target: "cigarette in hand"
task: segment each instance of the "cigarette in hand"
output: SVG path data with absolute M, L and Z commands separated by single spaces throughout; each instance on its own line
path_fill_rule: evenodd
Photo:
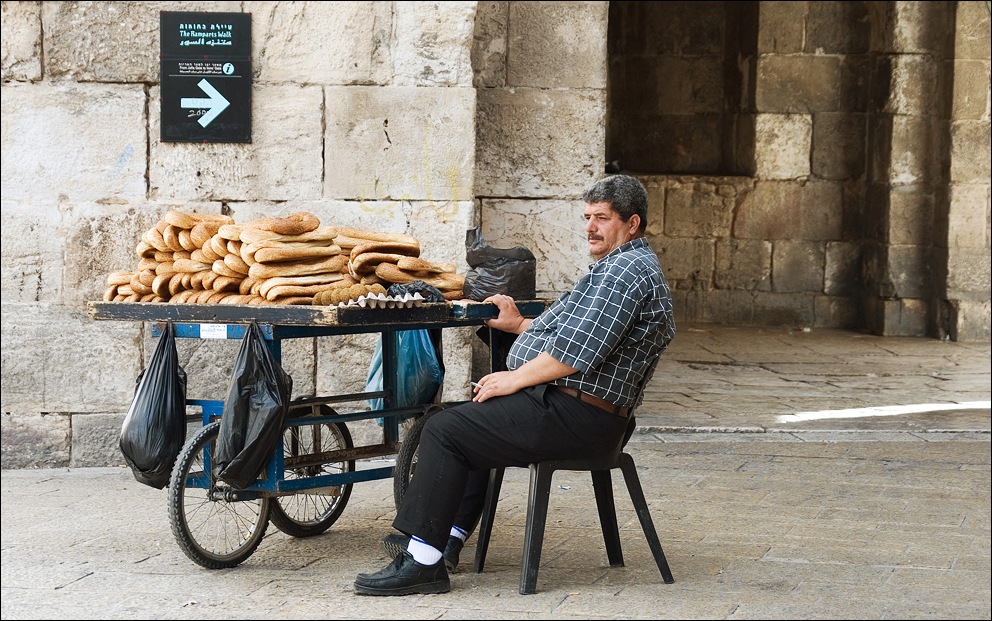
M 478 383 L 473 381 L 471 384 L 472 386 L 480 389 L 482 388 L 481 384 Z

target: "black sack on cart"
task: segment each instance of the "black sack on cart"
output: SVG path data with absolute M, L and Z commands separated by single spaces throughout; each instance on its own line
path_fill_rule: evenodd
M 168 322 L 147 365 L 137 378 L 134 397 L 122 425 L 119 444 L 122 453 L 136 480 L 157 489 L 162 489 L 168 485 L 173 465 L 185 442 L 186 430 L 186 399 L 187 375 L 179 363 L 173 324 Z
M 536 258 L 530 250 L 522 246 L 506 249 L 490 247 L 482 238 L 481 228 L 467 230 L 466 239 L 466 260 L 470 268 L 467 273 L 463 287 L 463 294 L 466 298 L 476 301 L 482 301 L 495 294 L 505 294 L 517 300 L 527 300 L 534 299 L 536 294 Z
M 234 366 L 227 398 L 224 404 L 212 471 L 216 477 L 236 488 L 246 488 L 258 477 L 278 445 L 291 398 L 293 382 L 291 376 L 285 372 L 269 348 L 257 323 L 252 322 L 246 331 Z

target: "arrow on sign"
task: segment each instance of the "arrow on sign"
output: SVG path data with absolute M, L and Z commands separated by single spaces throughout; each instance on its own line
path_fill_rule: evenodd
M 200 117 L 198 123 L 204 128 L 209 124 L 230 105 L 230 102 L 212 85 L 205 79 L 201 79 L 198 85 L 209 98 L 181 98 L 180 104 L 182 108 L 199 109 L 208 109 L 207 113 Z

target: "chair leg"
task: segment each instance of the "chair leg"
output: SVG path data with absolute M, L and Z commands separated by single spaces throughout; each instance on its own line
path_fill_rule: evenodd
M 482 573 L 492 532 L 492 527 L 505 469 L 501 468 L 495 468 L 490 470 L 489 481 L 478 533 L 475 559 L 473 568 L 475 573 Z
M 612 485 L 612 479 L 610 470 L 600 470 L 591 472 L 600 523 L 608 556 L 610 567 L 620 567 L 624 565 Z
M 674 582 L 674 578 L 668 564 L 650 514 L 647 503 L 640 484 L 633 459 L 628 453 L 621 453 L 620 458 L 620 464 L 629 493 L 646 538 L 665 583 L 670 584 Z
M 524 595 L 535 593 L 545 530 L 551 482 L 554 469 L 546 462 L 530 465 L 530 482 L 525 530 L 525 536 L 519 593 Z

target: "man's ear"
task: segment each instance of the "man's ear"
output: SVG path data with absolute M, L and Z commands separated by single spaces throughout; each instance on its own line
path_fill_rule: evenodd
M 639 230 L 641 221 L 640 216 L 636 214 L 634 214 L 628 219 L 627 223 L 630 228 L 631 235 L 636 235 Z

